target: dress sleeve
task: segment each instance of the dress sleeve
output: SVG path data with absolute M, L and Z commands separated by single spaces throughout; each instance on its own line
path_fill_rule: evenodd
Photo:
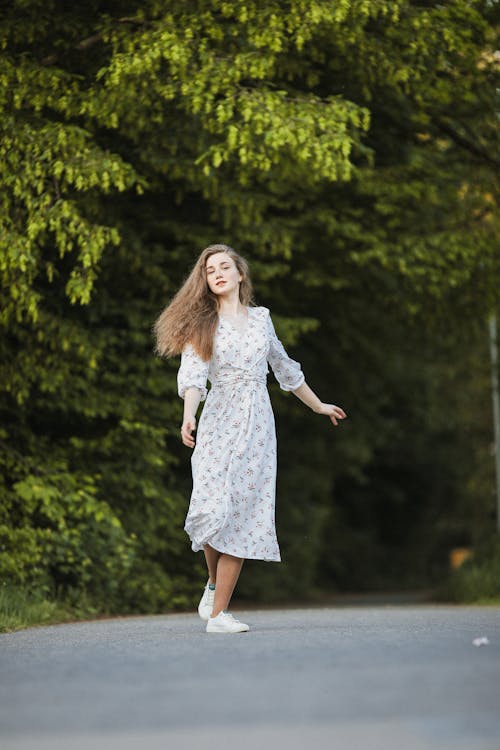
M 184 348 L 181 355 L 181 362 L 177 377 L 178 391 L 179 396 L 184 399 L 186 390 L 191 387 L 196 388 L 201 392 L 201 401 L 205 401 L 207 394 L 207 389 L 206 385 L 207 381 L 209 365 L 209 361 L 203 361 L 191 344 L 187 343 Z
M 267 359 L 279 384 L 281 389 L 285 391 L 293 391 L 302 385 L 305 381 L 305 377 L 302 371 L 300 363 L 290 358 L 286 352 L 281 342 L 277 337 L 270 314 L 267 315 L 267 326 L 270 345 Z

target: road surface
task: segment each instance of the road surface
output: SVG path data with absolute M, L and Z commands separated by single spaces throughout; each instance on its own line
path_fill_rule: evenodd
M 331 607 L 327 608 L 236 612 L 237 616 L 251 625 L 251 632 L 234 635 L 206 634 L 197 614 L 123 618 L 36 628 L 0 636 L 0 750 L 98 750 L 161 749 L 247 750 L 251 748 L 339 750 L 500 750 L 500 607 L 424 606 Z M 488 638 L 487 645 L 473 646 L 475 638 Z

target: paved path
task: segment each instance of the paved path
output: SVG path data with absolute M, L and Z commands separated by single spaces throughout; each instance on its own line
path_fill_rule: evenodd
M 379 606 L 242 612 L 238 615 L 253 627 L 250 633 L 234 635 L 207 635 L 196 614 L 115 619 L 38 628 L 0 636 L 0 750 L 110 750 L 147 749 L 255 750 L 256 744 L 264 750 L 313 750 L 455 750 L 500 750 L 500 608 Z M 490 645 L 474 647 L 473 638 L 487 636 Z

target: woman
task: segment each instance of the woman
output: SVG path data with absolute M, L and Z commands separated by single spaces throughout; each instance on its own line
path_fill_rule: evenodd
M 194 551 L 204 550 L 209 576 L 198 610 L 208 633 L 232 633 L 248 631 L 249 626 L 238 621 L 227 611 L 244 559 L 281 560 L 275 529 L 276 441 L 274 418 L 266 385 L 268 361 L 282 389 L 291 392 L 317 413 L 328 416 L 334 425 L 347 416 L 340 407 L 321 402 L 306 383 L 299 363 L 290 359 L 276 335 L 268 308 L 252 306 L 252 290 L 247 262 L 228 245 L 216 244 L 203 250 L 188 278 L 155 324 L 158 354 L 170 356 L 182 353 L 178 379 L 178 395 L 185 400 L 181 435 L 183 444 L 194 449 L 192 457 L 193 488 L 185 526 Z M 195 441 L 196 415 L 200 401 L 205 401 Z M 207 378 L 212 384 L 207 396 Z

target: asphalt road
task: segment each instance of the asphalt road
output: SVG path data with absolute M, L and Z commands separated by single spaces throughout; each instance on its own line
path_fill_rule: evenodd
M 197 614 L 114 619 L 38 628 L 0 636 L 0 749 L 7 750 L 161 749 L 245 750 L 263 748 L 350 750 L 500 750 L 500 608 L 389 606 L 238 612 L 238 616 L 251 625 L 251 632 L 234 635 L 206 634 Z M 474 638 L 488 637 L 489 645 L 473 646 Z

